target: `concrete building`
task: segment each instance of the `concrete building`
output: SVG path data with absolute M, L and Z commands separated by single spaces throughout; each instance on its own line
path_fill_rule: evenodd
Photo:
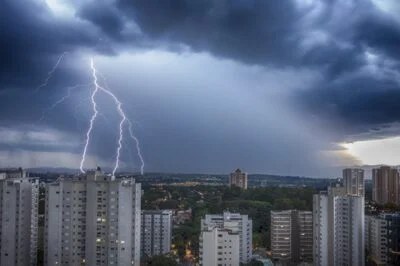
M 365 234 L 367 235 L 366 244 L 366 250 L 368 251 L 370 260 L 375 265 L 387 265 L 387 258 L 388 260 L 387 253 L 387 229 L 386 220 L 381 218 L 377 216 L 369 216 L 366 219 L 366 223 Z
M 313 254 L 313 226 L 312 211 L 307 211 L 288 210 L 284 211 L 271 211 L 271 238 L 272 258 L 278 261 L 294 263 L 295 264 L 303 261 L 308 262 L 312 262 Z
M 383 205 L 387 203 L 400 204 L 400 178 L 398 170 L 394 168 L 387 166 L 383 166 L 372 170 L 372 180 L 373 184 L 372 199 L 374 201 L 378 204 Z
M 37 261 L 38 220 L 38 203 L 39 183 L 37 178 L 29 178 L 24 170 L 20 169 L 0 169 L 0 265 L 15 266 L 36 265 Z
M 220 228 L 214 225 L 209 226 L 204 226 L 201 233 L 199 242 L 200 248 L 200 266 L 215 266 L 219 265 L 234 266 L 240 266 L 240 233 L 237 229 L 230 229 Z
M 364 265 L 364 240 L 364 197 L 360 196 L 348 195 L 345 188 L 331 188 L 326 192 L 322 192 L 314 196 L 313 201 L 313 226 L 314 230 L 313 237 L 313 257 L 314 265 L 327 266 L 350 265 Z
M 365 247 L 368 252 L 368 256 L 372 265 L 400 265 L 400 213 L 383 213 L 377 216 L 367 216 L 366 221 L 366 243 Z
M 100 168 L 95 171 L 90 171 L 70 179 L 60 179 L 53 183 L 47 185 L 46 191 L 44 260 L 46 265 L 118 265 L 140 265 L 140 225 L 141 221 L 140 214 L 141 186 L 132 179 L 116 180 L 110 176 L 102 174 Z
M 172 218 L 172 211 L 168 210 L 155 210 L 153 211 L 147 210 L 141 212 L 141 256 L 144 257 L 144 256 L 151 257 L 157 255 L 169 253 L 171 249 Z
M 363 169 L 351 168 L 347 168 L 343 170 L 343 184 L 346 189 L 346 193 L 350 195 L 364 196 L 364 171 Z
M 248 181 L 247 173 L 243 172 L 242 173 L 240 169 L 237 169 L 236 171 L 230 174 L 229 183 L 230 186 L 234 186 L 239 187 L 243 189 L 247 189 L 247 185 Z
M 224 212 L 222 215 L 206 215 L 205 219 L 201 219 L 201 230 L 203 235 L 203 231 L 207 236 L 209 236 L 216 233 L 218 237 L 219 232 L 221 231 L 227 232 L 222 235 L 232 240 L 237 238 L 231 235 L 238 234 L 239 238 L 239 263 L 246 263 L 250 261 L 252 257 L 252 220 L 246 215 L 241 215 L 237 213 Z M 206 240 L 210 238 L 206 238 L 204 241 L 204 237 L 200 239 L 203 241 L 203 249 L 200 250 L 200 259 L 206 258 L 205 251 L 204 247 L 210 244 Z M 214 265 L 212 264 L 206 264 L 203 260 L 203 265 Z M 218 238 L 211 238 L 216 240 L 214 241 L 219 241 Z M 232 257 L 237 255 L 232 253 Z M 219 229 L 216 231 L 213 229 L 215 228 Z M 232 246 L 232 245 L 229 245 L 229 249 Z

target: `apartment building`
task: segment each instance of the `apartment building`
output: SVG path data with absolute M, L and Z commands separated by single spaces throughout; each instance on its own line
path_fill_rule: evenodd
M 34 178 L 28 177 L 26 171 L 20 168 L 0 169 L 0 265 L 17 266 L 36 265 L 37 258 L 38 226 L 38 208 L 39 186 L 38 178 Z
M 90 171 L 70 179 L 61 178 L 55 182 L 47 185 L 46 192 L 45 231 L 44 255 L 45 265 L 125 265 L 140 265 L 140 212 L 141 186 L 132 179 L 115 180 L 112 176 L 102 174 L 100 168 L 94 171 Z

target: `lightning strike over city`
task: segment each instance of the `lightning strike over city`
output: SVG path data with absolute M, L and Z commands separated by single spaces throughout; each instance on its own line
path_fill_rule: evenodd
M 133 130 L 133 126 L 132 122 L 128 119 L 127 119 L 129 126 L 129 132 L 131 139 L 133 139 L 135 142 L 136 146 L 137 154 L 139 158 L 141 163 L 140 168 L 140 172 L 142 176 L 144 173 L 145 162 L 141 153 L 140 144 L 139 139 L 134 135 Z
M 0 10 L 0 266 L 42 265 L 189 266 L 242 265 L 400 265 L 400 0 L 195 0 L 3 0 Z
M 121 150 L 123 146 L 124 132 L 124 126 L 128 121 L 129 125 L 128 129 L 130 138 L 135 141 L 138 158 L 140 159 L 140 174 L 144 175 L 144 160 L 142 155 L 138 138 L 133 134 L 132 123 L 127 117 L 122 107 L 122 103 L 115 94 L 111 92 L 104 76 L 96 68 L 92 57 L 90 60 L 90 67 L 92 79 L 92 84 L 76 84 L 76 85 L 67 87 L 67 93 L 58 100 L 53 103 L 49 108 L 44 111 L 39 121 L 43 121 L 49 113 L 53 112 L 55 108 L 66 100 L 71 96 L 71 90 L 83 87 L 89 88 L 88 87 L 92 86 L 93 90 L 90 97 L 90 101 L 92 108 L 92 115 L 89 121 L 89 125 L 85 135 L 85 140 L 80 162 L 79 169 L 81 173 L 85 173 L 84 166 L 86 159 L 97 117 L 99 113 L 98 108 L 98 104 L 96 98 L 98 93 L 102 92 L 111 97 L 114 102 L 115 106 L 120 117 L 120 120 L 118 124 L 118 135 L 115 162 L 111 173 L 114 178 L 116 173 L 120 165 Z M 41 88 L 47 86 L 53 74 L 58 67 L 61 61 L 67 53 L 66 51 L 59 56 L 55 65 L 54 65 L 44 83 L 36 88 Z M 98 78 L 99 74 L 104 81 L 105 87 L 100 85 Z
M 90 120 L 89 127 L 86 133 L 86 141 L 84 147 L 80 164 L 80 171 L 85 174 L 84 168 L 84 164 L 86 157 L 89 144 L 90 143 L 91 133 L 93 129 L 94 123 L 98 113 L 96 100 L 95 99 L 97 93 L 99 89 L 99 84 L 98 86 L 97 80 L 96 69 L 95 69 L 93 64 L 93 60 L 91 60 L 90 65 L 92 72 L 93 80 L 93 84 L 94 86 L 93 91 L 91 95 L 91 101 L 93 109 L 93 114 Z

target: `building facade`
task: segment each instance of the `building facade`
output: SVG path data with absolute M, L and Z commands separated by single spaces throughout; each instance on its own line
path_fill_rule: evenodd
M 373 184 L 372 199 L 374 201 L 378 204 L 383 205 L 387 203 L 400 204 L 400 178 L 398 170 L 394 168 L 387 166 L 383 166 L 372 170 L 372 180 Z
M 156 210 L 152 211 L 148 210 L 143 210 L 141 214 L 141 257 L 151 257 L 157 255 L 169 253 L 171 249 L 172 220 L 172 211 L 168 210 Z
M 351 168 L 347 168 L 343 170 L 343 184 L 346 189 L 346 193 L 350 195 L 363 196 L 364 196 L 364 171 L 363 169 Z
M 271 211 L 271 239 L 272 257 L 274 260 L 298 263 L 303 261 L 308 262 L 312 262 L 313 252 L 313 226 L 312 211 L 307 211 L 287 210 L 285 211 Z
M 400 265 L 400 213 L 383 213 L 376 216 L 369 216 L 366 219 L 366 227 L 365 229 L 367 237 L 365 249 L 368 251 L 368 255 L 370 262 L 374 265 Z
M 326 266 L 349 265 L 364 265 L 364 258 L 365 254 L 364 247 L 364 197 L 360 196 L 348 195 L 345 188 L 330 188 L 327 192 L 323 192 L 314 196 L 313 201 L 313 226 L 314 230 L 313 237 L 313 257 L 314 265 Z
M 222 215 L 206 215 L 205 219 L 202 219 L 201 224 L 201 232 L 205 231 L 207 232 L 211 230 L 210 228 L 215 228 L 227 230 L 231 234 L 239 234 L 239 263 L 246 263 L 250 261 L 252 257 L 252 220 L 246 215 L 241 215 L 237 213 L 224 212 Z M 203 240 L 203 249 L 204 245 L 208 245 L 209 244 Z M 200 257 L 204 257 L 204 253 L 200 252 Z M 207 263 L 202 265 L 208 265 Z
M 110 176 L 103 175 L 99 168 L 95 171 L 90 171 L 70 179 L 60 179 L 46 186 L 46 198 L 44 256 L 45 265 L 134 265 L 140 265 L 140 214 L 141 186 L 132 179 L 116 180 Z
M 199 243 L 200 247 L 200 265 L 204 266 L 213 265 L 240 266 L 240 239 L 239 232 L 236 227 L 236 229 L 228 229 L 220 228 L 214 225 L 209 226 L 204 226 L 200 235 L 200 239 Z
M 243 189 L 247 189 L 248 178 L 247 173 L 243 172 L 239 169 L 236 170 L 236 171 L 230 174 L 229 183 L 230 186 L 234 186 L 239 187 Z
M 27 177 L 26 172 L 20 168 L 18 169 L 0 169 L 0 265 L 14 266 L 36 265 L 37 261 L 38 221 L 38 209 L 39 187 L 39 182 L 37 178 L 31 178 Z

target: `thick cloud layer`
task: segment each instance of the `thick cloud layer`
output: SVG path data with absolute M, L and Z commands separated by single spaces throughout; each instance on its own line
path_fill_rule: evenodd
M 0 28 L 0 126 L 4 135 L 14 132 L 22 142 L 0 143 L 0 150 L 8 152 L 22 149 L 31 152 L 60 151 L 79 156 L 91 108 L 89 102 L 90 88 L 72 89 L 72 96 L 47 115 L 46 110 L 66 93 L 66 86 L 91 83 L 91 77 L 86 57 L 103 55 L 100 66 L 113 89 L 121 97 L 131 117 L 140 121 L 143 126 L 137 129 L 153 170 L 224 172 L 241 164 L 253 171 L 321 174 L 321 169 L 329 165 L 324 160 L 313 163 L 314 155 L 301 158 L 301 152 L 313 154 L 335 148 L 332 142 L 352 141 L 397 135 L 400 113 L 396 111 L 400 88 L 400 21 L 394 11 L 400 4 L 395 1 L 382 2 L 378 0 L 365 1 L 347 0 L 321 1 L 302 1 L 298 0 L 276 1 L 251 0 L 221 1 L 155 0 L 55 1 L 31 0 L 26 2 L 6 0 L 0 10 L 2 21 Z M 113 162 L 116 136 L 115 126 L 118 116 L 112 108 L 112 102 L 103 95 L 98 98 L 102 105 L 102 116 L 99 120 L 90 153 L 101 163 Z M 39 131 L 55 135 L 66 134 L 72 136 L 74 144 L 61 147 L 51 142 L 47 145 L 35 145 L 28 143 L 29 138 L 18 135 L 28 131 L 27 136 Z M 238 121 L 238 127 L 258 133 L 231 136 L 234 126 L 221 126 L 232 119 L 231 105 L 238 105 L 249 112 L 240 112 L 244 118 Z M 35 93 L 35 88 L 43 82 L 59 57 L 65 51 L 69 52 L 47 85 Z M 208 106 L 213 112 L 202 110 L 203 99 L 214 99 Z M 211 89 L 198 90 L 193 81 Z M 274 119 L 286 126 L 272 126 Z M 257 117 L 267 112 L 266 121 Z M 346 158 L 348 164 L 355 163 L 354 158 Z M 45 112 L 47 116 L 43 122 L 38 120 Z M 298 140 L 290 132 L 299 132 Z M 212 81 L 210 69 L 216 74 Z M 127 67 L 135 72 L 124 72 Z M 167 97 L 175 92 L 177 97 Z M 253 106 L 260 106 L 258 112 Z

